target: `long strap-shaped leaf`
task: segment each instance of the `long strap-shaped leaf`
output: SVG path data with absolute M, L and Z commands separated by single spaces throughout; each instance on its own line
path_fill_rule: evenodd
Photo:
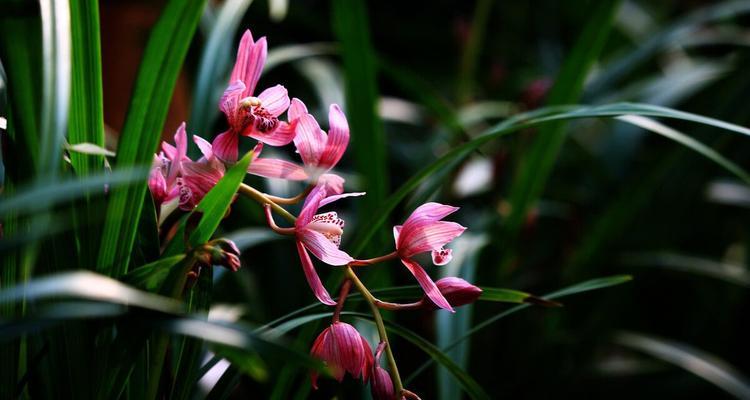
M 385 221 L 386 216 L 395 209 L 397 205 L 423 181 L 428 177 L 445 167 L 451 165 L 455 166 L 457 160 L 462 160 L 483 144 L 493 140 L 527 128 L 554 121 L 584 118 L 610 118 L 629 115 L 676 119 L 698 123 L 726 130 L 744 135 L 750 136 L 750 129 L 708 117 L 663 107 L 645 104 L 631 103 L 618 103 L 602 106 L 558 106 L 548 107 L 518 115 L 502 122 L 476 138 L 453 149 L 415 174 L 385 201 L 366 223 L 361 224 L 360 234 L 353 245 L 354 253 L 361 249 L 374 233 Z M 690 148 L 715 161 L 715 154 L 709 155 L 702 152 L 700 148 L 694 146 Z M 675 136 L 668 136 L 670 140 L 675 140 Z M 745 175 L 739 177 L 745 180 Z M 734 167 L 732 173 L 737 171 Z M 684 140 L 684 135 L 679 137 Z
M 151 33 L 137 77 L 133 94 L 118 147 L 117 168 L 150 164 L 161 135 L 172 94 L 179 72 L 201 15 L 205 0 L 171 0 L 166 6 L 162 15 Z M 100 272 L 113 276 L 119 276 L 126 272 L 147 185 L 143 181 L 140 185 L 114 189 L 108 206 L 97 266 Z
M 541 193 L 553 168 L 565 138 L 566 121 L 559 121 L 541 127 L 530 147 L 524 151 L 509 192 L 509 196 L 512 209 L 504 223 L 506 246 L 510 251 L 515 247 L 513 243 L 517 232 L 522 225 L 530 208 L 534 205 Z M 611 28 L 613 17 L 619 3 L 617 0 L 596 1 L 589 20 L 575 46 L 564 63 L 548 96 L 547 105 L 571 104 L 578 101 L 583 89 L 584 80 L 603 48 Z
M 333 4 L 334 30 L 340 43 L 346 81 L 346 111 L 351 129 L 351 146 L 357 172 L 363 180 L 368 193 L 360 202 L 359 215 L 363 217 L 370 214 L 385 198 L 388 186 L 385 139 L 382 123 L 376 113 L 376 104 L 378 97 L 376 81 L 376 63 L 370 39 L 369 28 L 365 2 L 361 0 L 335 0 Z M 385 231 L 378 239 L 385 239 Z

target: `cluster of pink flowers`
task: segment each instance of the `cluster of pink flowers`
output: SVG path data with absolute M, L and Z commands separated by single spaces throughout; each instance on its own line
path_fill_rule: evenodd
M 212 144 L 197 135 L 192 138 L 203 155 L 195 162 L 187 156 L 188 139 L 184 122 L 174 136 L 174 145 L 165 142 L 155 157 L 148 184 L 162 218 L 177 208 L 186 211 L 192 210 L 223 176 L 227 168 L 238 160 L 240 137 L 249 137 L 257 141 L 248 172 L 258 176 L 308 182 L 309 191 L 293 227 L 280 229 L 274 224 L 271 208 L 267 206 L 266 211 L 270 226 L 280 233 L 294 236 L 304 274 L 312 291 L 321 303 L 332 306 L 337 304 L 321 282 L 309 254 L 331 266 L 362 266 L 398 259 L 414 277 L 426 295 L 421 301 L 401 308 L 439 308 L 453 311 L 453 307 L 475 301 L 481 293 L 480 289 L 458 278 L 445 278 L 434 283 L 415 256 L 430 252 L 434 265 L 444 265 L 452 259 L 451 250 L 444 247 L 467 229 L 457 223 L 442 220 L 459 208 L 437 203 L 427 203 L 417 208 L 403 223 L 393 228 L 395 242 L 394 251 L 384 256 L 368 260 L 357 260 L 339 248 L 345 224 L 334 211 L 319 213 L 319 209 L 344 197 L 365 195 L 362 193 L 344 193 L 344 179 L 331 172 L 341 159 L 349 143 L 349 126 L 341 107 L 335 104 L 329 106 L 328 133 L 322 130 L 303 102 L 296 98 L 290 99 L 286 89 L 279 84 L 254 95 L 267 56 L 267 45 L 264 37 L 255 42 L 249 30 L 242 37 L 229 84 L 221 99 L 219 107 L 226 117 L 228 129 L 217 135 Z M 325 361 L 335 379 L 342 380 L 345 372 L 370 382 L 375 399 L 395 398 L 390 376 L 378 363 L 385 342 L 379 346 L 374 357 L 369 344 L 354 327 L 338 320 L 338 312 L 344 299 L 340 298 L 334 321 L 315 341 L 311 354 Z M 264 146 L 284 146 L 292 143 L 301 159 L 301 164 L 260 156 Z M 311 378 L 316 387 L 317 373 Z M 391 309 L 400 307 L 388 302 Z M 286 121 L 279 119 L 286 112 Z

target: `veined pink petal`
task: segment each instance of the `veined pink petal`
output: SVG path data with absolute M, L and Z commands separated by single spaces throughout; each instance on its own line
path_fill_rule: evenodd
M 314 266 L 307 251 L 301 242 L 297 239 L 296 244 L 303 270 L 309 285 L 318 300 L 324 304 L 332 306 L 336 304 L 331 297 L 323 285 L 317 273 L 314 268 Z
M 175 143 L 177 152 L 177 160 L 181 161 L 181 160 L 187 156 L 187 142 L 186 123 L 182 122 L 175 133 L 174 138 Z
M 406 232 L 406 224 L 402 229 L 397 247 L 400 254 L 407 257 L 427 251 L 438 250 L 464 232 L 466 228 L 455 222 L 443 221 L 418 221 L 410 231 Z
M 178 159 L 177 158 L 177 149 L 172 145 L 166 142 L 162 142 L 161 145 L 162 150 L 167 159 L 172 160 Z
M 261 106 L 267 111 L 275 117 L 277 117 L 287 110 L 290 105 L 287 89 L 281 85 L 277 85 L 266 89 L 257 97 L 261 102 Z
M 252 174 L 268 178 L 278 178 L 297 181 L 302 180 L 307 180 L 308 176 L 302 167 L 298 165 L 288 161 L 278 159 L 258 158 L 249 165 L 248 172 Z
M 402 229 L 402 225 L 397 225 L 393 227 L 393 232 L 395 243 L 398 244 L 399 240 L 400 233 Z
M 267 45 L 265 37 L 260 38 L 257 42 L 254 42 L 250 30 L 246 30 L 243 35 L 240 42 L 237 54 L 237 58 L 230 78 L 230 82 L 240 80 L 244 82 L 246 86 L 241 97 L 251 96 L 254 91 L 265 64 L 267 53 Z
M 329 170 L 337 164 L 345 152 L 349 142 L 349 128 L 347 120 L 340 107 L 336 104 L 331 104 L 329 111 L 329 128 L 327 140 L 323 151 L 318 162 L 319 167 Z
M 291 142 L 295 136 L 295 131 L 292 125 L 282 121 L 278 121 L 278 126 L 270 133 L 266 133 L 260 132 L 253 128 L 246 130 L 243 135 L 251 137 L 264 143 L 273 146 L 282 146 Z
M 290 123 L 296 120 L 303 115 L 308 114 L 307 106 L 300 100 L 296 98 L 292 98 L 290 106 L 288 110 L 288 120 Z
M 303 228 L 310 223 L 320 206 L 320 202 L 326 197 L 326 192 L 324 187 L 320 185 L 316 185 L 307 196 L 304 202 L 301 210 L 295 223 L 295 227 L 299 229 Z
M 321 175 L 318 179 L 318 184 L 324 186 L 327 193 L 332 194 L 339 194 L 343 193 L 345 180 L 341 177 L 335 174 L 329 173 Z
M 294 138 L 294 143 L 297 150 L 305 165 L 316 167 L 327 142 L 326 134 L 321 130 L 319 125 L 312 115 L 308 114 L 304 114 L 298 118 L 295 130 L 297 135 Z
M 420 206 L 412 212 L 403 225 L 408 228 L 408 226 L 414 222 L 427 220 L 436 221 L 441 219 L 457 211 L 460 208 L 433 202 L 429 202 Z
M 349 197 L 355 197 L 362 196 L 366 194 L 366 192 L 353 192 L 351 193 L 346 193 L 337 195 L 329 196 L 320 201 L 319 206 L 320 207 L 322 207 L 326 205 L 341 199 Z
M 242 98 L 242 94 L 246 87 L 242 81 L 237 80 L 230 82 L 230 84 L 224 92 L 220 100 L 219 106 L 220 110 L 224 113 L 231 128 L 237 130 L 241 129 L 241 121 L 238 120 L 240 107 L 240 102 Z
M 297 237 L 304 243 L 305 247 L 319 259 L 329 265 L 336 266 L 345 265 L 354 260 L 351 256 L 342 251 L 321 233 L 310 229 L 297 229 Z
M 211 159 L 213 156 L 212 145 L 206 140 L 196 135 L 193 135 L 193 139 L 196 144 L 199 148 L 201 152 L 206 160 Z
M 212 151 L 214 155 L 224 162 L 233 163 L 237 161 L 238 157 L 238 153 L 239 139 L 237 134 L 231 129 L 218 135 L 214 140 L 212 144 Z
M 148 182 L 148 186 L 157 207 L 166 199 L 167 195 L 167 186 L 165 178 L 163 174 L 162 169 L 159 165 L 154 165 L 151 170 L 149 176 Z
M 454 312 L 452 307 L 441 293 L 436 285 L 422 267 L 416 262 L 407 258 L 402 258 L 401 261 L 417 280 L 425 293 L 436 306 Z

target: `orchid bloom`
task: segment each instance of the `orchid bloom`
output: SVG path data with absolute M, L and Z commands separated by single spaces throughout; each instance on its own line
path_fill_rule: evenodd
M 308 282 L 316 297 L 323 303 L 329 305 L 335 305 L 335 303 L 323 285 L 315 269 L 308 252 L 312 253 L 315 257 L 329 265 L 338 266 L 346 265 L 354 259 L 339 248 L 345 222 L 337 216 L 336 212 L 329 212 L 321 214 L 316 214 L 319 208 L 332 202 L 345 197 L 362 195 L 365 193 L 354 193 L 340 194 L 327 197 L 327 192 L 324 186 L 318 185 L 308 195 L 301 211 L 295 222 L 294 229 L 297 249 L 300 257 L 304 273 Z
M 286 89 L 280 84 L 265 90 L 255 97 L 254 92 L 267 57 L 267 44 L 264 36 L 255 42 L 250 31 L 246 30 L 241 39 L 237 55 L 237 59 L 230 77 L 230 83 L 220 100 L 220 108 L 227 118 L 229 129 L 216 137 L 213 142 L 213 151 L 221 161 L 233 163 L 238 159 L 239 135 L 248 136 L 272 146 L 282 146 L 291 142 L 295 133 L 292 125 L 279 120 L 279 116 L 289 108 L 290 102 Z
M 184 162 L 190 160 L 187 156 L 187 141 L 186 126 L 184 121 L 178 128 L 174 136 L 175 147 L 167 142 L 162 142 L 162 151 L 156 155 L 149 175 L 148 186 L 156 203 L 159 206 L 174 199 L 179 195 L 178 178 L 182 172 L 182 167 Z
M 461 278 L 455 277 L 446 277 L 440 279 L 435 283 L 440 292 L 447 301 L 454 307 L 460 306 L 473 303 L 482 295 L 482 289 L 471 284 Z M 426 304 L 433 305 L 431 301 Z
M 318 182 L 323 182 L 327 188 L 328 192 L 339 194 L 343 192 L 343 178 L 328 172 L 334 168 L 342 157 L 348 145 L 350 136 L 348 122 L 339 105 L 333 103 L 329 109 L 329 130 L 327 134 L 321 128 L 313 116 L 309 114 L 303 102 L 295 98 L 291 102 L 289 109 L 289 121 L 295 128 L 294 144 L 303 162 L 303 166 L 284 160 L 265 158 L 259 158 L 252 163 L 248 171 L 253 174 L 269 178 L 279 178 L 291 180 Z
M 207 152 L 200 148 L 204 155 L 200 160 L 195 162 L 189 161 L 183 163 L 183 173 L 181 178 L 179 178 L 180 188 L 180 199 L 179 204 L 181 209 L 188 211 L 194 209 L 203 198 L 218 182 L 223 177 L 225 172 L 225 168 L 222 162 L 212 155 L 212 151 L 208 147 Z M 194 135 L 194 141 L 198 142 L 207 143 L 204 139 Z
M 436 305 L 441 308 L 453 311 L 451 306 L 439 289 L 419 263 L 411 258 L 420 253 L 431 252 L 433 263 L 437 265 L 446 265 L 452 258 L 452 253 L 450 249 L 445 249 L 444 246 L 462 233 L 466 228 L 455 222 L 440 221 L 445 217 L 458 210 L 458 208 L 437 203 L 426 203 L 416 209 L 407 219 L 402 226 L 394 226 L 394 236 L 396 244 L 396 251 L 403 264 L 415 277 L 429 299 Z
M 357 378 L 361 377 L 364 381 L 368 380 L 374 360 L 369 344 L 365 338 L 351 325 L 340 321 L 335 321 L 318 336 L 314 342 L 311 351 L 311 355 L 323 361 L 329 369 L 333 377 L 341 383 L 346 372 Z M 313 388 L 317 389 L 317 383 L 318 373 L 314 370 L 311 374 L 311 380 Z

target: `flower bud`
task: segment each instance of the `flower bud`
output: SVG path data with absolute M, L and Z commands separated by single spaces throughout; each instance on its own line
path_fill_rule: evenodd
M 440 279 L 435 283 L 440 292 L 453 307 L 461 306 L 475 302 L 481 295 L 482 291 L 481 289 L 460 278 L 454 277 L 448 277 Z M 423 301 L 431 307 L 429 308 L 437 308 L 426 296 Z
M 381 342 L 376 350 L 375 358 L 370 379 L 370 387 L 372 396 L 374 400 L 394 400 L 394 387 L 389 373 L 380 366 L 380 359 L 383 351 L 387 343 Z
M 346 372 L 356 378 L 361 377 L 366 382 L 369 377 L 373 362 L 373 357 L 369 344 L 352 325 L 338 321 L 333 323 L 318 336 L 313 344 L 311 351 L 312 356 L 321 360 L 325 363 L 333 377 L 340 382 Z M 313 388 L 317 389 L 317 382 L 318 374 L 315 370 L 311 375 L 311 381 Z
M 216 239 L 207 243 L 196 251 L 195 257 L 201 265 L 211 266 L 216 265 L 225 267 L 235 272 L 241 267 L 240 257 L 239 259 L 240 252 L 236 245 L 231 240 L 221 238 L 223 239 Z

